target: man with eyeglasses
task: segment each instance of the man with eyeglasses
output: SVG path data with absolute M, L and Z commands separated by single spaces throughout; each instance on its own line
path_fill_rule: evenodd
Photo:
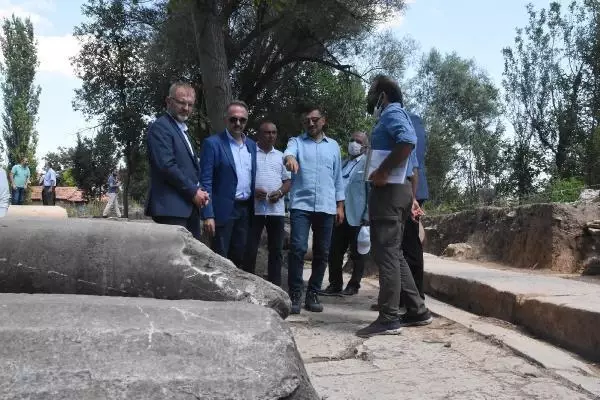
M 364 256 L 357 251 L 357 241 L 361 226 L 368 225 L 368 210 L 367 206 L 368 186 L 364 179 L 366 158 L 365 153 L 368 146 L 368 138 L 364 132 L 354 132 L 348 145 L 349 158 L 342 163 L 342 175 L 345 191 L 345 220 L 333 229 L 329 259 L 329 286 L 321 294 L 328 296 L 345 295 L 350 296 L 358 293 L 364 270 Z M 350 258 L 353 264 L 352 276 L 345 289 L 343 287 L 343 259 L 346 252 L 350 247 Z
M 291 314 L 300 314 L 303 284 L 304 257 L 307 250 L 309 231 L 313 227 L 313 248 L 312 271 L 305 297 L 305 307 L 308 311 L 317 312 L 323 311 L 323 307 L 318 298 L 327 264 L 333 226 L 341 224 L 344 219 L 344 191 L 341 168 L 341 155 L 338 143 L 324 134 L 323 129 L 326 122 L 321 110 L 317 107 L 308 107 L 301 117 L 306 132 L 289 140 L 284 156 L 286 168 L 295 174 L 291 190 L 290 220 L 291 224 L 290 249 L 288 256 L 288 279 L 289 293 L 292 304 Z
M 255 142 L 247 138 L 244 132 L 248 118 L 248 107 L 243 101 L 233 101 L 225 109 L 224 118 L 226 126 L 225 130 L 206 139 L 203 144 L 201 156 L 201 183 L 210 195 L 210 201 L 202 214 L 205 232 L 212 238 L 212 249 L 218 254 L 231 260 L 238 268 L 242 268 L 250 223 L 250 218 L 253 212 L 254 184 L 256 172 L 256 158 L 257 150 Z
M 150 125 L 146 136 L 150 169 L 150 188 L 145 213 L 157 223 L 162 224 L 183 226 L 197 239 L 201 239 L 201 230 L 200 209 L 208 203 L 209 195 L 200 185 L 200 168 L 197 156 L 187 132 L 186 122 L 191 114 L 195 101 L 195 89 L 187 83 L 177 82 L 170 87 L 168 96 L 166 100 L 167 112 Z

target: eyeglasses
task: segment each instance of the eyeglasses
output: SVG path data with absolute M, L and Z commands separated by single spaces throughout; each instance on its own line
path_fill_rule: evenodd
M 169 98 L 174 101 L 177 104 L 182 107 L 187 106 L 191 108 L 194 107 L 195 103 L 187 102 L 171 97 Z
M 247 122 L 247 118 L 241 118 L 231 117 L 227 120 L 232 124 L 236 124 L 238 123 L 241 125 L 245 125 Z
M 323 118 L 322 116 L 318 116 L 320 117 L 315 117 L 305 118 L 303 121 L 303 123 L 307 125 L 311 122 L 314 124 L 319 123 L 317 122 Z

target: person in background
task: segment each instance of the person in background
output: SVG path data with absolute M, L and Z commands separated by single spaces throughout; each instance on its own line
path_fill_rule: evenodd
M 403 233 L 405 222 L 411 213 L 413 200 L 411 183 L 388 183 L 392 170 L 407 162 L 417 143 L 417 138 L 411 121 L 402 104 L 402 93 L 397 83 L 387 76 L 378 75 L 373 80 L 367 96 L 367 109 L 377 120 L 372 135 L 372 150 L 390 151 L 383 161 L 369 176 L 372 186 L 369 203 L 371 248 L 373 257 L 379 269 L 380 290 L 378 299 L 379 315 L 375 321 L 357 332 L 358 337 L 368 337 L 379 335 L 399 334 L 402 327 L 426 325 L 432 323 L 432 317 L 419 293 L 402 250 Z M 405 298 L 406 314 L 400 316 L 399 307 L 401 297 Z
M 10 187 L 6 172 L 4 168 L 0 168 L 0 218 L 5 216 L 9 207 L 10 203 L 11 196 Z
M 291 184 L 291 174 L 286 169 L 283 163 L 283 153 L 274 148 L 277 138 L 277 127 L 272 121 L 263 121 L 259 127 L 257 141 L 257 163 L 254 196 L 254 215 L 251 222 L 244 265 L 244 270 L 255 274 L 256 258 L 263 230 L 266 226 L 268 238 L 268 280 L 277 286 L 281 286 L 282 253 L 284 236 L 285 208 L 284 197 L 289 191 Z
M 239 268 L 243 268 L 244 258 L 251 218 L 254 206 L 254 183 L 256 172 L 256 143 L 247 137 L 244 132 L 248 118 L 248 107 L 243 101 L 233 101 L 225 109 L 224 118 L 226 126 L 225 131 L 213 135 L 205 139 L 202 148 L 201 159 L 201 183 L 210 195 L 211 200 L 202 213 L 204 231 L 213 238 L 212 249 L 218 254 L 229 259 Z
M 30 170 L 28 166 L 28 158 L 23 158 L 20 164 L 15 164 L 12 168 L 9 177 L 12 187 L 12 205 L 22 205 L 25 199 L 25 193 L 30 181 Z
M 46 166 L 46 171 L 44 175 L 43 182 L 42 197 L 43 205 L 49 205 L 54 206 L 56 197 L 55 191 L 57 182 L 56 173 L 53 169 L 51 163 L 47 161 Z
M 292 304 L 291 313 L 296 314 L 300 313 L 303 284 L 304 257 L 307 250 L 309 233 L 311 226 L 313 231 L 313 248 L 312 271 L 305 297 L 305 309 L 314 312 L 323 312 L 323 307 L 318 298 L 327 264 L 334 223 L 338 225 L 344 221 L 344 190 L 341 169 L 341 153 L 338 143 L 325 135 L 323 129 L 326 122 L 321 110 L 317 107 L 308 107 L 301 117 L 306 132 L 299 136 L 290 138 L 284 156 L 286 168 L 294 174 L 291 191 L 290 220 L 291 224 L 290 247 L 288 255 L 288 281 L 289 293 Z
M 411 216 L 406 222 L 402 246 L 405 258 L 409 266 L 421 298 L 425 300 L 424 287 L 424 268 L 423 245 L 419 237 L 419 220 L 423 212 L 422 208 L 424 203 L 428 197 L 428 186 L 425 171 L 425 160 L 427 141 L 426 132 L 420 117 L 412 113 L 407 113 L 409 115 L 417 136 L 417 143 L 415 151 L 411 155 L 413 160 L 412 167 L 407 172 L 407 176 L 411 182 L 413 201 Z
M 345 191 L 345 217 L 344 222 L 334 228 L 329 257 L 329 286 L 320 294 L 327 295 L 353 295 L 358 293 L 364 270 L 364 256 L 357 251 L 357 238 L 362 225 L 368 225 L 368 209 L 367 205 L 368 193 L 368 185 L 364 179 L 366 158 L 365 152 L 368 147 L 368 138 L 364 132 L 354 132 L 348 146 L 349 158 L 342 163 L 342 175 Z M 350 249 L 350 258 L 353 264 L 353 270 L 352 275 L 345 289 L 343 289 L 343 258 L 349 247 Z
M 118 199 L 118 191 L 120 184 L 118 177 L 118 173 L 116 169 L 109 175 L 107 183 L 108 191 L 107 191 L 109 199 L 105 208 L 103 212 L 103 217 L 106 219 L 113 208 L 116 214 L 119 219 L 121 216 Z
M 200 185 L 200 169 L 197 157 L 187 132 L 186 122 L 191 114 L 196 100 L 195 90 L 189 83 L 177 82 L 170 87 L 166 101 L 166 113 L 150 125 L 146 136 L 150 169 L 150 188 L 145 210 L 145 214 L 151 217 L 157 224 L 176 225 L 186 228 L 196 239 L 200 240 L 201 234 L 200 208 L 205 207 L 209 200 L 208 194 Z

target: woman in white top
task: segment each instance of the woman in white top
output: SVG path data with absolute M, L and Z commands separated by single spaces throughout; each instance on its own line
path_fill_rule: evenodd
M 6 215 L 10 202 L 10 186 L 7 177 L 6 172 L 4 168 L 0 168 L 0 217 L 4 217 Z

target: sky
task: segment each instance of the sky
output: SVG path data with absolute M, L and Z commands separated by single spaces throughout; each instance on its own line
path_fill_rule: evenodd
M 382 29 L 391 29 L 398 37 L 410 36 L 420 44 L 420 50 L 425 52 L 434 47 L 444 53 L 457 52 L 461 57 L 474 59 L 478 66 L 486 70 L 497 85 L 501 84 L 503 67 L 502 48 L 513 44 L 516 27 L 522 27 L 527 23 L 526 4 L 532 2 L 536 8 L 547 7 L 551 0 L 407 0 L 408 6 L 403 15 L 391 17 Z M 74 90 L 81 85 L 68 60 L 78 52 L 78 42 L 72 35 L 74 27 L 84 21 L 81 11 L 82 0 L 0 0 L 0 17 L 8 17 L 12 14 L 22 17 L 29 17 L 32 21 L 38 41 L 38 54 L 40 65 L 36 78 L 37 84 L 41 86 L 40 104 L 37 128 L 39 135 L 37 157 L 40 161 L 45 154 L 62 146 L 74 146 L 78 130 L 88 134 L 94 131 L 85 129 L 95 125 L 94 121 L 86 121 L 83 115 L 72 108 Z

